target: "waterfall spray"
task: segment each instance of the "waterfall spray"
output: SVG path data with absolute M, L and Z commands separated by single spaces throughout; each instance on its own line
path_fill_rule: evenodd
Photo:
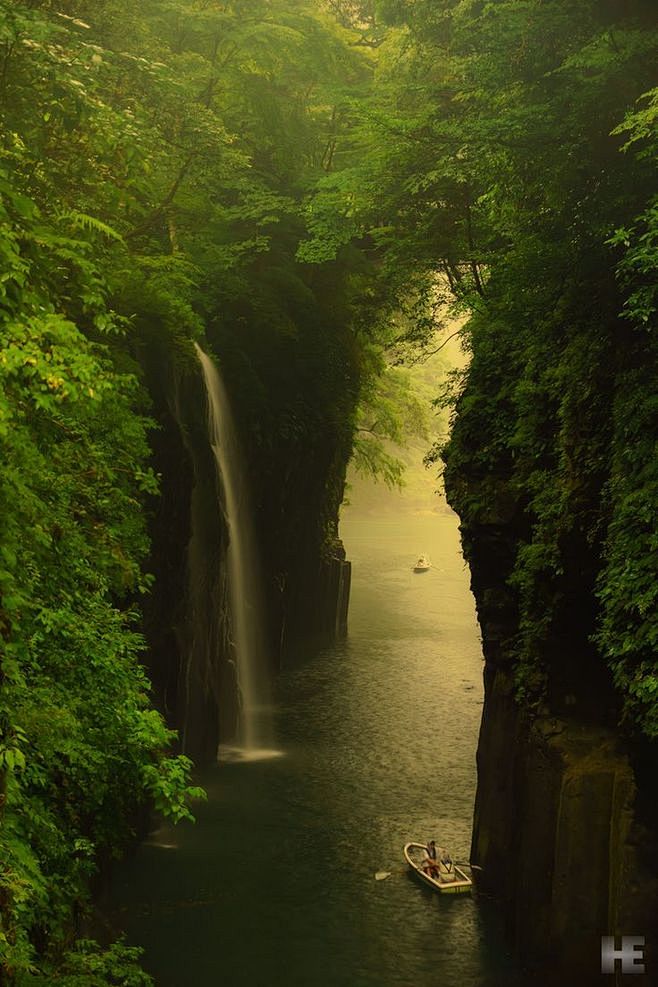
M 239 720 L 238 746 L 225 749 L 225 753 L 250 759 L 276 754 L 271 749 L 271 693 L 269 671 L 263 644 L 263 628 L 260 586 L 260 571 L 253 533 L 250 506 L 243 465 L 227 393 L 218 368 L 206 353 L 195 343 L 195 348 L 202 370 L 208 400 L 208 432 L 215 459 L 219 484 L 225 496 L 218 505 L 225 513 L 229 536 L 227 562 L 233 645 L 235 650 L 241 705 Z

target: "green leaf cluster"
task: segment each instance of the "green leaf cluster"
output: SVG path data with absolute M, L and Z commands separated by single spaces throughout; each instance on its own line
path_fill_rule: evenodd
M 149 684 L 139 662 L 143 647 L 134 600 L 149 584 L 141 566 L 148 550 L 142 504 L 158 487 L 148 464 L 148 422 L 135 373 L 119 368 L 113 346 L 97 337 L 100 325 L 118 330 L 120 324 L 104 302 L 108 292 L 87 241 L 61 235 L 32 199 L 13 191 L 8 173 L 3 170 L 0 233 L 7 261 L 0 312 L 0 599 L 0 844 L 2 897 L 0 951 L 3 974 L 11 982 L 41 970 L 47 979 L 68 941 L 71 910 L 85 905 L 88 881 L 99 861 L 114 855 L 131 838 L 138 808 L 157 794 L 159 808 L 179 819 L 186 814 L 185 799 L 199 792 L 188 788 L 189 761 L 164 756 L 174 737 L 150 706 Z M 41 940 L 48 943 L 48 955 L 39 958 L 35 945 Z
M 69 29 L 33 11 L 2 4 L 4 104 L 0 178 L 0 451 L 3 467 L 0 479 L 0 956 L 3 982 L 54 982 L 70 940 L 73 914 L 86 906 L 89 876 L 131 839 L 140 809 L 157 794 L 160 809 L 179 819 L 187 813 L 189 762 L 164 756 L 174 737 L 151 707 L 150 687 L 139 661 L 143 645 L 134 601 L 150 582 L 142 567 L 147 550 L 143 500 L 158 489 L 149 465 L 148 423 L 143 392 L 116 339 L 128 324 L 111 306 L 111 248 L 124 249 L 120 235 L 100 215 L 108 210 L 103 183 L 91 216 L 92 192 L 87 172 L 83 181 L 77 169 L 108 147 L 113 115 L 77 76 L 90 70 L 96 52 L 69 38 Z M 110 959 L 96 962 L 96 974 L 74 982 L 105 983 L 100 968 L 119 970 L 119 955 L 111 951 Z M 137 974 L 125 983 L 147 982 Z

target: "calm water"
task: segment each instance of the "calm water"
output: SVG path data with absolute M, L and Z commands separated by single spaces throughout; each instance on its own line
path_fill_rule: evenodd
M 285 671 L 279 683 L 276 719 L 281 758 L 249 763 L 222 763 L 203 777 L 210 801 L 198 811 L 198 825 L 159 831 L 115 877 L 112 893 L 118 923 L 127 931 L 129 942 L 145 947 L 145 964 L 161 987 L 494 987 L 510 987 L 515 978 L 495 927 L 495 903 L 466 896 L 440 898 L 404 873 L 401 850 L 404 841 L 435 838 L 460 859 L 468 859 L 475 781 L 475 751 L 482 704 L 482 664 L 478 631 L 454 515 L 411 516 L 401 519 L 365 520 L 348 515 L 341 529 L 354 568 L 349 640 Z M 430 554 L 435 568 L 419 576 L 410 567 L 421 551 Z M 396 871 L 388 880 L 376 882 L 373 874 L 380 869 Z

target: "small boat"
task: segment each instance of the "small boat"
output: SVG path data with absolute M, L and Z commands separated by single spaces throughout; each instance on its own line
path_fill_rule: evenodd
M 471 890 L 473 882 L 461 868 L 453 863 L 447 866 L 438 861 L 437 865 L 439 873 L 439 877 L 432 877 L 424 871 L 422 865 L 425 858 L 426 844 L 411 842 L 404 846 L 404 855 L 405 859 L 413 871 L 422 882 L 434 890 L 444 894 L 458 894 L 467 893 Z
M 418 559 L 413 568 L 414 573 L 427 572 L 431 567 L 431 563 L 429 558 L 425 555 L 421 555 Z

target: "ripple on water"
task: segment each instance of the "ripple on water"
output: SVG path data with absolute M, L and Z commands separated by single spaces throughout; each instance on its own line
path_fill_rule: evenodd
M 231 763 L 242 762 L 246 763 L 270 760 L 284 756 L 284 751 L 272 748 L 248 748 L 232 745 L 222 744 L 218 746 L 217 757 L 218 763 Z

